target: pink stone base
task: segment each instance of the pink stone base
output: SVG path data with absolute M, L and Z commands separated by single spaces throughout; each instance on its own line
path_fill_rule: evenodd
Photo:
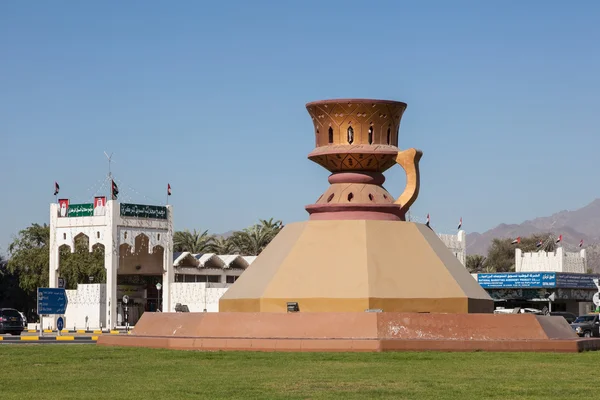
M 98 338 L 97 344 L 101 346 L 122 346 L 164 348 L 194 350 L 280 351 L 334 351 L 345 352 L 368 351 L 374 352 L 391 351 L 521 351 L 552 352 L 577 352 L 600 349 L 600 339 L 580 339 L 562 317 L 509 314 L 505 315 L 481 314 L 364 313 L 144 313 L 131 335 L 103 335 Z

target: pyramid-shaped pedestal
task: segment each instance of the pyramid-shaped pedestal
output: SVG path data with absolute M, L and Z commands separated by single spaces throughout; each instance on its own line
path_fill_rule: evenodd
M 369 220 L 312 220 L 287 225 L 227 292 L 220 298 L 220 312 L 287 312 L 287 302 L 298 302 L 300 312 L 363 312 L 368 309 L 380 309 L 386 312 L 486 313 L 493 312 L 493 301 L 433 231 L 425 225 L 409 222 Z

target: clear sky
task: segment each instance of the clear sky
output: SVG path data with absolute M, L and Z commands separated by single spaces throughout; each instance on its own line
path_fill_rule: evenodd
M 313 128 L 304 103 L 320 99 L 354 97 L 393 99 L 409 103 L 400 128 L 400 148 L 418 147 L 425 153 L 421 161 L 421 193 L 411 212 L 422 219 L 430 212 L 434 229 L 451 233 L 462 215 L 466 231 L 484 231 L 502 222 L 513 223 L 563 210 L 581 207 L 600 195 L 598 172 L 600 88 L 600 4 L 596 1 L 418 1 L 176 1 L 35 2 L 0 2 L 0 209 L 0 252 L 4 252 L 13 235 L 33 222 L 47 223 L 55 179 L 62 186 L 60 195 L 74 202 L 90 202 L 108 170 L 104 152 L 114 153 L 113 173 L 121 183 L 121 199 L 149 204 L 165 204 L 167 182 L 172 185 L 176 229 L 206 229 L 214 233 L 243 228 L 262 218 L 274 217 L 287 223 L 308 218 L 303 206 L 313 203 L 327 187 L 328 172 L 305 158 L 314 146 Z M 387 172 L 386 188 L 396 196 L 404 187 L 403 170 L 398 165 Z

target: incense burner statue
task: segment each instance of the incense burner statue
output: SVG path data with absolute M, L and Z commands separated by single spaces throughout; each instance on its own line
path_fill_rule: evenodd
M 330 171 L 329 182 L 331 186 L 315 203 L 306 207 L 311 219 L 316 220 L 338 219 L 405 220 L 405 214 L 417 198 L 419 190 L 419 161 L 422 155 L 421 150 L 411 149 L 401 151 L 398 147 L 398 136 L 401 119 L 407 103 L 384 100 L 357 99 L 342 99 L 310 102 L 306 107 L 313 121 L 317 147 L 309 154 L 308 158 Z M 406 172 L 406 186 L 402 194 L 396 199 L 382 186 L 385 180 L 383 172 L 398 163 Z

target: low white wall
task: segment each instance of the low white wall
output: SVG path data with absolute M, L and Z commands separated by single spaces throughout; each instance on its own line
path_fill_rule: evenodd
M 78 284 L 77 290 L 66 290 L 68 301 L 67 308 L 64 317 L 65 329 L 99 329 L 106 326 L 105 318 L 106 314 L 105 309 L 106 284 Z
M 172 283 L 171 298 L 171 309 L 164 311 L 174 312 L 176 304 L 179 303 L 188 307 L 190 312 L 202 312 L 206 309 L 207 312 L 219 312 L 219 300 L 228 288 L 218 288 L 210 287 L 212 284 L 202 283 Z

